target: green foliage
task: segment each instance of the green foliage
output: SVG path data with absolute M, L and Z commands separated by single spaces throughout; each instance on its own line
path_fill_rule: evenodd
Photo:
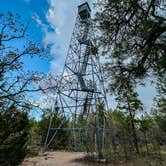
M 142 132 L 147 132 L 153 130 L 155 127 L 156 129 L 155 121 L 153 117 L 148 115 L 146 116 L 141 119 L 139 119 L 140 126 L 140 130 L 142 130 Z
M 152 112 L 155 119 L 160 129 L 166 133 L 166 98 L 160 98 L 157 100 L 157 104 L 155 109 L 153 109 L 153 112 Z
M 103 153 L 103 157 L 104 155 L 106 158 L 110 158 L 108 157 L 112 156 L 113 152 L 111 148 L 107 149 L 105 149 Z
M 29 23 L 22 19 L 19 14 L 14 14 L 10 12 L 4 15 L 0 13 L 0 165 L 4 165 L 6 166 L 10 165 L 14 166 L 20 164 L 26 154 L 27 150 L 28 136 L 30 127 L 36 125 L 31 123 L 29 127 L 29 121 L 26 113 L 25 113 L 16 109 L 19 108 L 21 111 L 23 108 L 29 111 L 32 106 L 32 102 L 30 102 L 29 97 L 29 93 L 33 92 L 37 92 L 43 90 L 42 87 L 38 87 L 37 83 L 42 80 L 41 73 L 34 71 L 25 69 L 24 62 L 24 56 L 31 58 L 35 56 L 40 58 L 45 55 L 47 56 L 47 53 L 39 43 L 30 40 L 30 36 L 28 35 L 28 31 Z
M 98 115 L 99 119 L 98 118 L 99 122 L 99 127 L 102 128 L 104 127 L 105 116 L 103 115 L 105 114 L 104 111 L 105 111 L 104 108 L 104 102 L 103 101 L 99 101 L 98 111 Z
M 31 156 L 34 157 L 34 156 L 38 155 L 39 151 L 40 153 L 41 145 L 41 135 L 39 134 L 39 130 L 38 123 L 34 118 L 30 118 L 29 121 L 30 126 L 29 137 L 27 144 L 28 144 L 28 152 L 27 157 Z
M 166 79 L 165 74 L 161 74 L 158 78 L 157 83 L 157 90 L 158 94 L 155 99 L 155 107 L 152 112 L 153 115 L 160 129 L 165 132 L 166 135 Z
M 153 144 L 149 144 L 151 143 L 147 144 L 147 147 L 149 151 L 153 152 L 154 149 Z
M 118 110 L 113 110 L 115 111 L 109 111 L 107 119 L 112 121 L 114 125 L 114 127 L 117 127 L 117 129 L 122 130 L 128 130 L 128 126 L 129 122 L 127 121 L 129 121 L 127 117 L 126 117 L 124 113 Z
M 49 147 L 51 149 L 57 150 L 58 149 L 65 149 L 69 142 L 70 136 L 69 138 L 70 134 L 68 132 L 64 131 L 58 131 L 55 138 L 53 140 Z M 41 119 L 38 123 L 39 131 L 39 135 L 41 135 L 42 139 L 41 144 L 44 145 L 46 137 L 46 136 L 48 129 L 50 120 L 50 116 L 46 115 L 48 114 L 43 114 L 43 115 Z M 59 126 L 62 122 L 63 120 L 63 126 L 62 124 L 61 128 L 67 128 L 69 124 L 69 120 L 66 117 L 62 116 L 56 112 L 53 116 L 52 119 L 52 128 L 58 128 Z M 48 140 L 49 141 L 52 137 L 55 132 L 56 131 L 50 131 L 50 132 Z
M 129 152 L 136 150 L 136 152 L 140 154 L 141 148 L 148 153 L 150 149 L 149 144 L 154 146 L 154 150 L 163 138 L 161 131 L 165 131 L 166 121 L 165 110 L 166 78 L 166 48 L 166 14 L 165 2 L 161 0 L 151 0 L 147 1 L 141 0 L 132 0 L 128 1 L 124 0 L 97 0 L 95 4 L 97 11 L 95 19 L 97 34 L 96 42 L 103 55 L 107 58 L 105 65 L 106 76 L 105 78 L 109 80 L 109 85 L 108 89 L 116 96 L 116 100 L 118 104 L 117 110 L 110 114 L 108 120 L 112 121 L 115 130 L 113 136 L 113 148 L 115 153 L 118 148 L 119 153 L 124 153 L 127 160 Z M 144 82 L 147 77 L 152 76 L 157 80 L 157 89 L 159 93 L 157 100 L 157 102 L 153 116 L 147 116 L 140 120 L 140 115 L 143 114 L 143 106 L 141 102 L 138 98 L 138 94 L 135 90 L 136 85 L 145 83 Z M 111 122 L 107 122 L 110 126 L 111 126 Z M 119 147 L 124 151 L 122 152 Z M 133 144 L 135 148 L 133 149 Z
M 125 80 L 131 80 L 132 83 L 136 83 L 141 80 L 152 74 L 157 75 L 166 73 L 166 38 L 165 34 L 166 30 L 166 14 L 165 2 L 161 0 L 151 0 L 147 1 L 141 0 L 132 0 L 128 1 L 124 0 L 98 0 L 96 4 L 96 8 L 98 9 L 95 20 L 97 29 L 100 33 L 98 33 L 98 39 L 97 39 L 99 46 L 103 50 L 103 54 L 108 56 L 106 67 L 108 74 L 108 78 L 111 78 L 111 83 L 114 87 L 114 89 L 125 84 Z
M 165 94 L 166 96 L 166 73 L 162 74 L 161 73 L 158 77 L 157 82 L 157 86 L 156 87 L 160 98 L 162 95 L 163 98 L 166 97 Z
M 11 108 L 4 112 L 0 112 L 0 158 L 0 165 L 3 166 L 16 166 L 20 164 L 24 158 L 27 153 L 27 143 L 29 132 L 30 127 L 28 118 L 27 113 L 19 111 L 14 107 Z
M 134 88 L 132 84 L 128 81 L 127 83 L 126 81 L 125 88 L 123 89 L 121 89 L 121 91 L 116 98 L 116 100 L 118 103 L 118 107 L 117 107 L 119 110 L 124 112 L 129 121 L 128 126 L 129 131 L 128 129 L 129 135 L 131 132 L 131 136 L 133 137 L 133 143 L 135 144 L 135 148 L 137 152 L 138 153 L 139 153 L 138 142 L 137 134 L 136 129 L 136 122 L 135 120 L 136 114 L 140 113 L 143 109 L 141 101 L 137 98 L 138 96 L 137 92 L 134 91 Z
M 133 85 L 128 81 L 125 84 L 123 89 L 121 89 L 121 91 L 116 95 L 118 95 L 115 100 L 116 100 L 118 104 L 117 108 L 122 111 L 123 111 L 128 115 L 132 117 L 130 118 L 134 118 L 136 114 L 136 113 L 140 113 L 137 111 L 141 111 L 143 110 L 143 106 L 141 102 L 138 98 L 138 94 L 134 89 Z

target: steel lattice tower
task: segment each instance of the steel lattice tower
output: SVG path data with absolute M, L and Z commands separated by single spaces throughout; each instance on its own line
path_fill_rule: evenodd
M 54 108 L 57 102 L 61 114 L 70 118 L 72 122 L 72 126 L 69 128 L 63 128 L 63 120 L 56 129 L 52 127 L 52 118 L 51 118 L 46 140 L 45 143 L 45 148 L 49 148 L 48 147 L 56 137 L 58 130 L 68 131 L 72 133 L 74 146 L 76 149 L 77 143 L 77 131 L 93 131 L 95 138 L 94 140 L 96 148 L 96 152 L 99 158 L 102 158 L 103 154 L 104 137 L 105 125 L 105 119 L 103 115 L 102 125 L 100 125 L 99 112 L 99 106 L 102 101 L 104 107 L 108 106 L 107 104 L 106 95 L 104 87 L 104 83 L 97 49 L 94 45 L 92 37 L 93 35 L 93 26 L 91 18 L 91 10 L 87 2 L 78 6 L 78 14 L 75 25 L 72 35 L 66 59 L 62 76 L 58 83 L 57 94 L 56 100 L 52 110 L 52 116 L 56 109 Z M 87 121 L 91 118 L 95 125 L 90 125 Z M 82 126 L 78 125 L 78 121 L 82 120 Z M 54 133 L 50 138 L 50 132 Z M 106 111 L 105 107 L 103 111 Z

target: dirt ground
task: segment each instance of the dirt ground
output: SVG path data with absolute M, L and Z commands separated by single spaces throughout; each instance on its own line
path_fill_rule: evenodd
M 123 163 L 125 162 L 111 163 L 107 164 L 95 163 L 89 162 L 85 160 L 85 154 L 80 152 L 64 152 L 60 151 L 62 152 L 49 152 L 42 154 L 37 155 L 39 156 L 34 157 L 30 157 L 25 159 L 21 166 L 150 166 L 148 165 L 155 166 L 161 166 L 161 165 L 165 166 L 166 164 L 165 160 L 162 161 L 162 164 L 161 164 L 157 161 L 155 161 L 151 158 L 141 158 L 131 161 L 127 162 Z
M 47 153 L 38 155 L 40 156 L 30 158 L 26 158 L 22 164 L 22 166 L 95 166 L 93 165 L 95 164 L 85 162 L 82 160 L 80 159 L 84 158 L 85 154 L 84 153 L 76 152 L 49 152 Z M 95 165 L 96 166 L 96 163 Z

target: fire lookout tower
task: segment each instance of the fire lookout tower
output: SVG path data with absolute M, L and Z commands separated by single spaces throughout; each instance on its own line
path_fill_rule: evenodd
M 58 83 L 57 94 L 55 102 L 53 106 L 47 135 L 45 143 L 45 148 L 48 148 L 53 142 L 56 143 L 56 137 L 59 131 L 70 132 L 72 136 L 72 140 L 71 143 L 74 150 L 79 150 L 80 145 L 78 144 L 83 144 L 83 147 L 91 147 L 87 151 L 97 154 L 99 159 L 103 158 L 103 151 L 104 147 L 105 139 L 104 135 L 108 129 L 105 128 L 105 113 L 108 108 L 105 91 L 102 71 L 99 60 L 98 52 L 93 41 L 93 26 L 91 16 L 91 10 L 89 5 L 87 2 L 78 6 L 78 13 L 74 29 L 72 35 L 63 71 L 62 75 Z M 59 112 L 62 116 L 69 118 L 72 123 L 70 127 L 66 128 L 63 127 L 64 120 L 60 122 L 59 126 L 55 128 L 53 125 L 53 119 L 52 117 L 56 110 L 56 104 L 58 104 Z M 101 104 L 102 106 L 102 114 L 101 111 Z

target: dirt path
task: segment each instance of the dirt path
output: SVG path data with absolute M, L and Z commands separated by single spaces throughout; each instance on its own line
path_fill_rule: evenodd
M 95 166 L 92 164 L 86 163 L 80 160 L 84 157 L 84 153 L 76 152 L 47 152 L 49 153 L 42 154 L 36 157 L 30 158 L 25 159 L 25 160 L 22 165 L 23 166 Z
M 118 164 L 116 163 L 111 163 L 107 165 L 105 165 L 97 163 L 89 163 L 84 160 L 85 154 L 80 152 L 49 152 L 47 153 L 38 155 L 38 156 L 30 158 L 26 158 L 22 164 L 21 166 L 140 166 L 159 165 L 158 161 L 152 160 L 152 158 L 141 158 L 125 163 L 119 162 Z M 165 165 L 165 160 L 162 161 L 163 165 Z

